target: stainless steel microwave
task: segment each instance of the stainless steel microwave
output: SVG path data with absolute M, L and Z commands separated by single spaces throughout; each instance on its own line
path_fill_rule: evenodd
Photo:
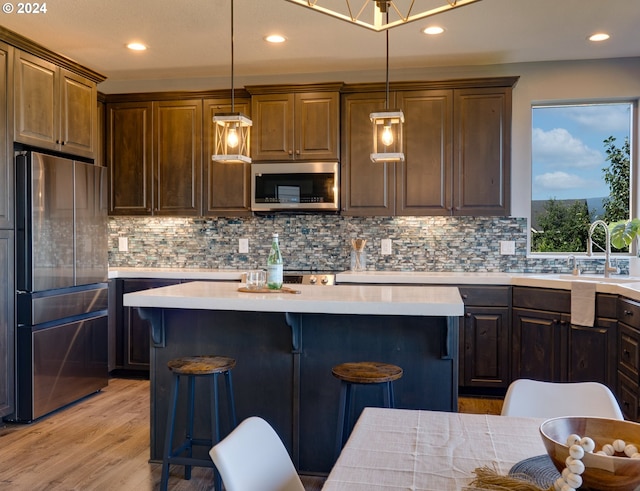
M 251 163 L 251 188 L 252 200 L 251 207 L 253 211 L 289 211 L 302 210 L 339 211 L 339 162 L 287 162 L 273 163 Z

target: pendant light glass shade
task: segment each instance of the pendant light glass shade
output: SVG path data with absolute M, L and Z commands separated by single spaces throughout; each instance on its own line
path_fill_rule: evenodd
M 404 161 L 403 144 L 403 131 L 404 115 L 401 110 L 394 109 L 380 112 L 371 113 L 370 117 L 373 127 L 373 152 L 370 156 L 372 162 L 399 162 Z
M 252 125 L 252 121 L 245 115 L 239 112 L 234 112 L 234 4 L 234 0 L 231 0 L 231 112 L 215 114 L 213 118 L 213 122 L 215 127 L 213 161 L 224 163 L 251 163 L 250 150 L 250 129 Z
M 435 15 L 460 7 L 474 3 L 480 0 L 395 0 L 287 0 L 287 1 L 348 22 L 376 31 L 381 31 Z

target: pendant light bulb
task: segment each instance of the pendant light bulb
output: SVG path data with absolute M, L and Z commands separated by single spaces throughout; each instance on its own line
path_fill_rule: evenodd
M 239 141 L 236 126 L 234 125 L 228 129 L 227 139 L 227 143 L 228 147 L 233 148 L 235 149 L 238 145 Z
M 382 143 L 386 146 L 388 146 L 392 145 L 394 141 L 394 137 L 390 122 L 385 122 L 382 133 L 381 138 Z

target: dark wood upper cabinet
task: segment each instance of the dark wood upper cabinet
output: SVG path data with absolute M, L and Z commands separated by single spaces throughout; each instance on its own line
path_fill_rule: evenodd
M 262 86 L 246 87 L 252 97 L 252 116 L 253 122 L 251 147 L 252 159 L 256 161 L 319 160 L 337 160 L 339 156 L 339 133 L 340 107 L 339 84 L 295 87 L 279 86 Z
M 342 195 L 342 212 L 347 215 L 373 216 L 428 215 L 505 216 L 509 214 L 510 196 L 511 87 L 517 79 L 507 78 L 431 83 L 398 83 L 390 94 L 389 106 L 401 109 L 405 114 L 404 135 L 405 162 L 373 164 L 369 157 L 372 150 L 372 131 L 368 113 L 384 108 L 384 93 L 375 91 L 365 84 L 359 93 L 357 86 L 349 87 L 342 99 L 342 157 L 341 161 Z
M 0 229 L 11 229 L 14 225 L 14 176 L 13 149 L 10 124 L 12 112 L 10 96 L 10 88 L 12 87 L 11 76 L 13 69 L 12 59 L 13 55 L 13 48 L 0 42 L 0 114 L 6 115 L 0 119 Z
M 107 157 L 110 170 L 110 215 L 159 215 L 192 216 L 201 215 L 202 151 L 202 100 L 181 100 L 177 101 L 107 103 Z
M 205 152 L 203 171 L 203 197 L 204 215 L 209 216 L 223 215 L 242 216 L 251 214 L 250 205 L 250 163 L 224 163 L 212 161 L 215 142 L 215 126 L 212 119 L 216 113 L 231 113 L 231 99 L 204 99 Z M 234 99 L 234 111 L 250 116 L 251 103 L 249 99 Z
M 109 170 L 109 213 L 113 215 L 150 215 L 152 211 L 152 102 L 123 102 L 107 104 L 106 115 L 106 123 L 107 163 Z
M 153 213 L 159 215 L 181 215 L 196 216 L 201 215 L 202 157 L 202 100 L 183 100 L 181 101 L 162 101 L 153 103 L 154 122 L 153 141 L 154 145 L 153 164 L 153 190 L 154 202 Z
M 371 112 L 381 111 L 385 104 L 385 94 L 377 91 L 372 93 L 356 93 L 343 96 L 342 105 L 342 140 L 341 179 L 341 209 L 343 214 L 365 216 L 389 216 L 395 214 L 395 163 L 373 163 L 370 158 L 372 151 L 372 126 L 369 116 Z M 389 103 L 395 104 L 395 99 Z
M 483 88 L 461 89 L 455 91 L 454 112 L 454 124 L 453 209 L 452 215 L 474 215 L 507 216 L 510 210 L 510 166 L 511 144 L 511 87 L 500 87 L 496 88 Z
M 426 90 L 426 91 L 397 92 L 397 106 L 402 109 L 405 117 L 404 135 L 405 139 L 405 161 L 396 164 L 396 215 L 443 215 L 449 213 L 451 198 L 451 125 L 453 102 L 453 90 Z
M 91 158 L 95 157 L 97 110 L 97 88 L 95 82 L 28 53 L 16 49 L 14 75 L 14 122 L 15 141 L 39 147 Z

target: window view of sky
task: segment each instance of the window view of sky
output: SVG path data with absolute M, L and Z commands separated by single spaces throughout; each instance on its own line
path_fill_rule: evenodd
M 603 141 L 612 135 L 616 138 L 615 147 L 621 147 L 630 134 L 632 105 L 628 103 L 612 104 L 568 106 L 544 106 L 534 107 L 532 111 L 532 200 L 547 200 L 553 198 L 558 200 L 602 197 L 609 196 L 609 189 L 604 181 L 602 169 L 608 165 Z

